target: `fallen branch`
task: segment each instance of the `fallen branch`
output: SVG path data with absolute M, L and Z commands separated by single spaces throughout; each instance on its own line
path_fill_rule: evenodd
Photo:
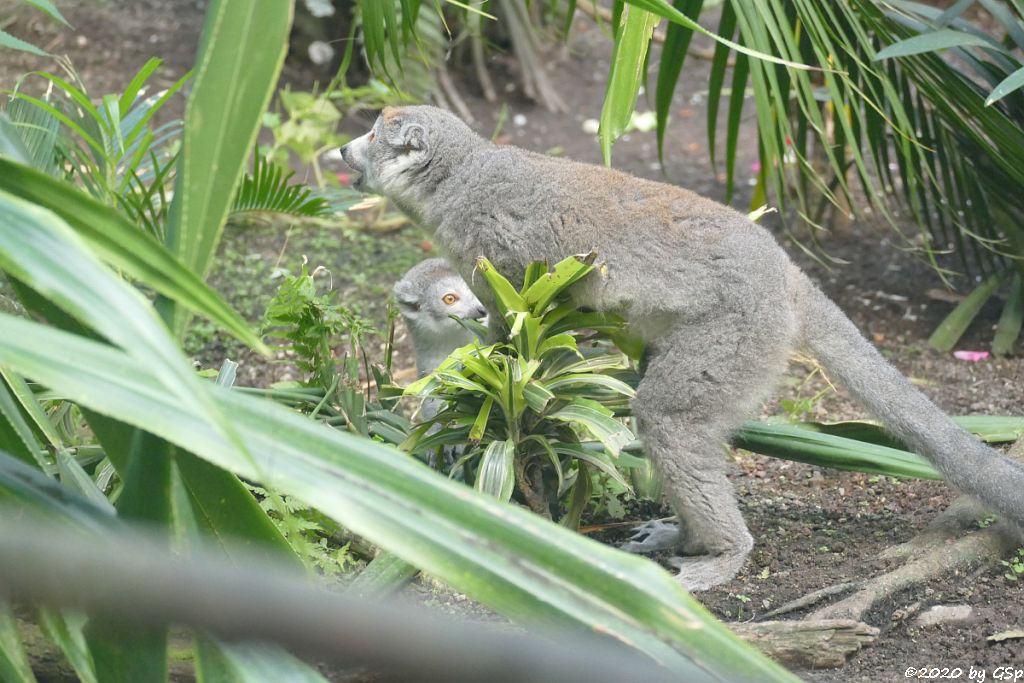
M 874 641 L 879 633 L 878 629 L 858 621 L 849 619 L 821 619 L 794 621 L 774 621 L 751 623 L 729 623 L 729 627 L 740 637 L 780 663 L 788 667 L 802 669 L 837 668 L 843 666 L 849 656 Z

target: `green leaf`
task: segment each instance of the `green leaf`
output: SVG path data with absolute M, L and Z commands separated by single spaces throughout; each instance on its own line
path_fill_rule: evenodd
M 996 332 L 992 345 L 993 353 L 997 355 L 1007 355 L 1012 353 L 1014 349 L 1024 323 L 1024 280 L 1019 273 L 1016 273 L 1011 282 L 1009 295 L 1005 303 L 997 325 Z
M 289 181 L 296 173 L 292 170 L 284 169 L 260 154 L 258 148 L 254 155 L 252 174 L 245 174 L 231 208 L 231 215 L 235 216 L 246 213 L 273 213 L 304 217 L 319 217 L 330 214 L 328 202 L 322 197 L 313 195 L 312 189 L 301 184 L 289 185 Z
M 640 3 L 624 6 L 616 35 L 605 97 L 600 117 L 599 135 L 604 163 L 610 166 L 612 145 L 624 131 L 632 114 L 643 75 L 643 66 L 646 60 L 648 48 L 654 29 L 660 20 L 658 16 L 639 7 Z
M 183 400 L 210 400 L 197 390 L 200 381 L 161 324 L 149 304 L 138 291 L 112 275 L 92 254 L 76 234 L 56 215 L 0 190 L 0 268 L 86 325 L 152 366 L 168 390 Z M 231 426 L 212 403 L 208 405 L 212 415 L 235 444 L 240 443 Z
M 49 209 L 65 221 L 106 262 L 160 293 L 217 324 L 251 347 L 268 354 L 266 347 L 241 316 L 226 303 L 221 296 L 185 267 L 161 245 L 127 221 L 118 213 L 60 181 L 28 167 L 0 159 L 0 189 Z
M 28 658 L 21 642 L 21 636 L 16 619 L 8 606 L 0 602 L 0 680 L 11 683 L 37 683 Z
M 542 413 L 550 401 L 554 399 L 555 395 L 547 388 L 538 382 L 533 381 L 526 384 L 523 388 L 523 392 L 524 398 L 528 406 L 536 413 Z
M 43 456 L 43 447 L 34 434 L 12 392 L 12 388 L 5 375 L 0 381 L 0 445 L 7 452 L 17 457 L 26 464 L 37 467 L 41 470 L 46 470 L 46 463 Z M 4 373 L 9 371 L 0 369 Z
M 53 3 L 49 0 L 24 0 L 29 4 L 44 12 L 56 20 L 59 21 L 69 27 L 71 27 L 71 25 L 64 17 Z
M 31 155 L 20 135 L 16 126 L 4 112 L 0 112 L 0 158 L 10 159 L 20 164 L 31 165 L 33 160 Z
M 550 272 L 545 271 L 535 274 L 532 280 L 528 277 L 524 280 L 530 283 L 523 293 L 523 298 L 536 314 L 542 313 L 554 299 L 567 288 L 591 272 L 597 253 L 592 251 L 588 254 L 572 256 L 560 261 Z
M 510 312 L 528 312 L 529 308 L 523 296 L 519 294 L 508 280 L 502 276 L 486 258 L 481 257 L 477 259 L 476 266 L 477 271 L 481 273 L 494 293 L 496 301 L 503 316 Z
M 211 637 L 205 636 L 197 638 L 197 683 L 266 683 L 274 682 L 303 683 L 328 683 L 325 679 L 311 667 L 278 646 L 265 643 L 227 643 Z
M 53 56 L 39 48 L 0 29 L 0 48 L 9 48 L 30 53 L 31 54 L 42 57 L 48 57 Z
M 631 485 L 623 476 L 616 464 L 608 453 L 588 450 L 580 444 L 565 443 L 552 446 L 556 453 L 581 460 L 592 465 L 618 483 L 628 491 L 632 491 Z
M 189 99 L 174 192 L 165 230 L 166 243 L 184 265 L 200 276 L 205 276 L 213 261 L 224 223 L 250 151 L 261 126 L 261 119 L 276 85 L 287 47 L 294 3 L 277 0 L 214 0 L 207 11 L 192 89 Z M 175 313 L 175 333 L 183 332 L 184 317 Z
M 267 477 L 263 484 L 300 498 L 348 528 L 509 616 L 549 626 L 575 624 L 631 644 L 692 681 L 735 677 L 774 681 L 795 681 L 791 675 L 734 637 L 685 594 L 673 578 L 650 562 L 592 542 L 513 506 L 480 495 L 441 476 L 392 448 L 314 423 L 270 402 L 208 385 L 202 386 L 234 419 L 256 464 L 229 447 L 225 437 L 211 426 L 201 403 L 178 400 L 163 389 L 152 368 L 117 349 L 0 313 L 0 359 L 14 369 L 86 405 L 156 433 L 245 478 Z M 717 652 L 713 661 L 701 653 Z
M 43 608 L 38 611 L 39 616 L 38 621 L 39 625 L 46 634 L 62 651 L 82 683 L 98 683 L 92 658 L 83 630 L 85 619 L 82 615 L 54 610 L 49 608 Z
M 346 592 L 366 599 L 377 600 L 392 595 L 408 583 L 419 573 L 419 569 L 390 553 L 380 551 L 360 573 L 347 585 Z
M 688 27 L 672 22 L 666 29 L 665 40 L 658 68 L 655 99 L 655 109 L 657 124 L 657 140 L 659 161 L 664 165 L 664 139 L 667 128 L 670 108 L 675 90 L 694 31 Z M 685 15 L 695 19 L 699 16 L 704 0 L 676 0 L 672 5 Z M 712 106 L 710 98 L 708 107 Z
M 1011 93 L 1016 91 L 1024 86 L 1024 67 L 1019 68 L 995 86 L 985 101 L 985 106 L 990 106 Z
M 734 42 L 706 29 L 684 14 L 678 11 L 664 0 L 625 0 L 626 3 L 653 13 L 670 21 L 691 29 L 716 41 L 738 52 L 763 61 L 802 70 L 813 70 L 813 68 L 801 63 L 781 58 L 765 52 L 760 52 L 743 45 Z
M 514 466 L 515 454 L 515 442 L 510 439 L 491 442 L 483 453 L 476 475 L 475 488 L 482 493 L 493 496 L 504 502 L 510 500 L 515 484 Z
M 494 395 L 487 395 L 478 413 L 470 430 L 468 437 L 470 441 L 477 442 L 483 439 L 494 402 Z
M 796 426 L 752 423 L 748 421 L 733 435 L 732 442 L 737 447 L 774 457 L 838 469 L 880 474 L 889 476 L 934 479 L 944 478 L 925 459 L 909 452 L 822 433 L 816 433 Z
M 616 457 L 622 449 L 633 441 L 635 437 L 624 424 L 610 416 L 610 411 L 602 410 L 600 404 L 584 399 L 576 399 L 550 416 L 555 419 L 572 424 L 580 425 L 601 442 L 609 454 Z
M 952 350 L 986 302 L 991 298 L 1010 274 L 1010 270 L 1004 270 L 985 280 L 966 297 L 956 307 L 940 324 L 929 338 L 928 345 L 939 351 L 948 352 Z
M 956 47 L 975 46 L 991 49 L 1002 50 L 992 40 L 961 31 L 949 29 L 942 29 L 936 31 L 920 34 L 892 44 L 877 52 L 874 58 L 877 61 L 899 57 L 904 57 Z
M 547 381 L 546 385 L 549 390 L 556 392 L 564 387 L 586 387 L 591 386 L 609 390 L 630 398 L 635 397 L 635 389 L 621 380 L 608 375 L 593 373 L 569 373 L 560 375 L 554 379 Z

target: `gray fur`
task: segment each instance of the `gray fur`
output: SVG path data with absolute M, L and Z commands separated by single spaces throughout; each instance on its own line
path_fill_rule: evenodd
M 434 370 L 454 349 L 470 343 L 474 335 L 450 316 L 468 319 L 480 319 L 486 316 L 486 310 L 464 281 L 444 258 L 431 258 L 412 267 L 394 287 L 394 293 L 400 312 L 412 338 L 416 354 L 418 375 L 422 377 Z M 457 300 L 453 303 L 445 303 L 445 297 L 454 295 Z
M 680 519 L 679 580 L 690 589 L 704 589 L 728 580 L 738 572 L 754 543 L 738 510 L 720 445 L 740 421 L 754 412 L 778 380 L 794 347 L 804 347 L 896 434 L 936 465 L 952 483 L 1018 523 L 1024 522 L 1024 467 L 1005 459 L 956 426 L 880 356 L 835 305 L 809 281 L 768 232 L 734 210 L 675 186 L 639 179 L 614 170 L 496 145 L 477 135 L 457 117 L 436 108 L 419 106 L 384 110 L 373 131 L 342 149 L 343 158 L 362 175 L 363 187 L 387 196 L 432 234 L 491 313 L 492 327 L 499 323 L 486 289 L 472 279 L 476 257 L 487 256 L 505 276 L 517 281 L 532 260 L 556 262 L 567 255 L 596 250 L 605 267 L 574 286 L 573 295 L 579 306 L 620 313 L 648 344 L 648 363 L 633 406 L 643 440 L 664 479 L 667 494 Z

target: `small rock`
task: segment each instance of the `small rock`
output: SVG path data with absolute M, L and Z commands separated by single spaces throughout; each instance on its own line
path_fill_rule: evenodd
M 527 125 L 527 117 L 522 114 L 515 114 L 512 119 L 515 126 L 520 127 Z
M 934 626 L 946 623 L 962 622 L 970 619 L 973 613 L 973 608 L 968 605 L 937 605 L 931 607 L 920 614 L 915 621 L 913 625 L 924 628 Z

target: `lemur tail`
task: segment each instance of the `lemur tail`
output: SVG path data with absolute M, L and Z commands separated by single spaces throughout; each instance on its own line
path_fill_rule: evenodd
M 804 275 L 794 269 L 792 281 L 795 286 L 802 341 L 832 377 L 836 379 L 871 411 L 890 432 L 934 465 L 954 487 L 977 498 L 1002 516 L 1014 521 L 1019 529 L 1024 528 L 1024 466 L 1004 457 L 958 426 L 919 391 L 870 344 L 843 312 Z

